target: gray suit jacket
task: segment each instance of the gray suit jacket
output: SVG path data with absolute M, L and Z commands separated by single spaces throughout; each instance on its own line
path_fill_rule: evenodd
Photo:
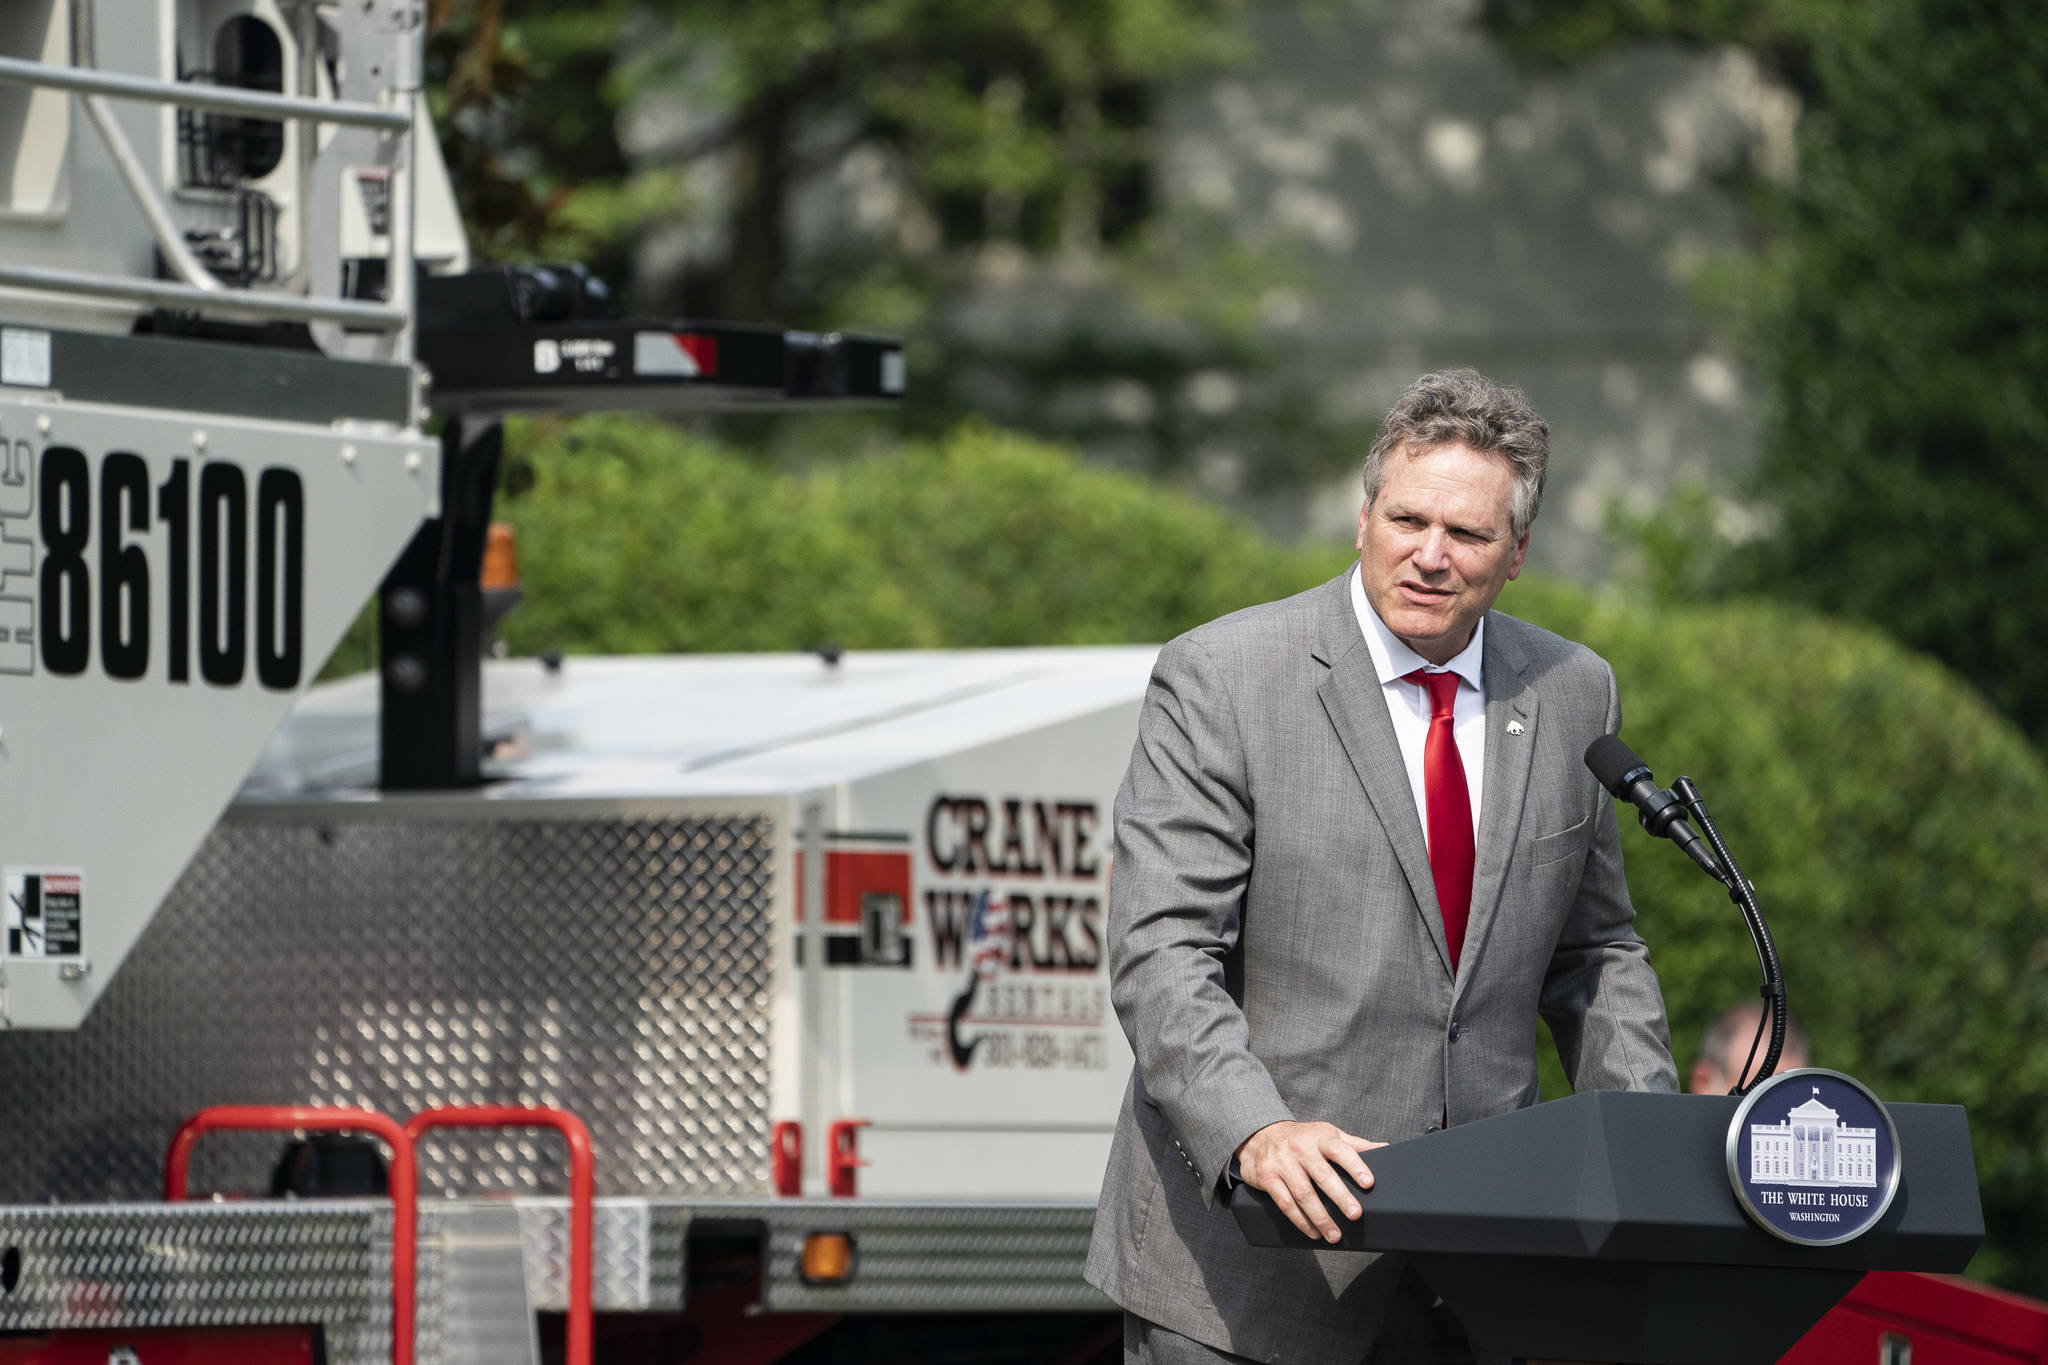
M 1591 651 L 1497 612 L 1487 617 L 1485 770 L 1470 921 L 1458 971 L 1452 974 L 1420 821 L 1378 679 L 1351 604 L 1348 573 L 1317 589 L 1216 620 L 1166 645 L 1151 679 L 1130 766 L 1117 801 L 1109 938 L 1113 1002 L 1137 1056 L 1108 1163 L 1087 1268 L 1088 1280 L 1134 1313 L 1213 1346 L 1272 1362 L 1359 1361 L 1367 1350 L 1401 1272 L 1396 1256 L 1250 1248 L 1217 1196 L 1236 1147 L 1271 1121 L 1322 1118 L 1363 1137 L 1395 1141 L 1537 1102 L 1536 1017 L 1547 1019 L 1575 1088 L 1676 1089 L 1661 994 L 1632 921 L 1612 804 L 1581 761 L 1587 744 L 1620 724 L 1614 675 Z

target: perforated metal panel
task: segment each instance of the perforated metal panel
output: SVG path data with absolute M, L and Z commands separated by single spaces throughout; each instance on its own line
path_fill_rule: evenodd
M 410 810 L 403 821 L 335 806 L 304 818 L 234 815 L 217 827 L 84 1026 L 74 1032 L 0 1035 L 0 1203 L 155 1198 L 168 1138 L 185 1115 L 218 1102 L 364 1105 L 401 1118 L 429 1105 L 533 1102 L 570 1109 L 591 1126 L 601 1195 L 756 1196 L 767 1193 L 768 1013 L 773 822 L 765 813 L 659 819 L 454 819 Z M 563 1151 L 551 1135 L 436 1132 L 422 1146 L 422 1191 L 562 1191 Z M 268 1135 L 211 1134 L 197 1147 L 193 1189 L 263 1190 L 281 1141 Z

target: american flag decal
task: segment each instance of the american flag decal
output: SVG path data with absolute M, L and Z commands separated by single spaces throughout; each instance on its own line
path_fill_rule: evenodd
M 976 895 L 971 914 L 968 936 L 971 966 L 975 973 L 984 979 L 991 979 L 1012 955 L 1012 929 L 1007 902 L 996 900 L 985 888 Z

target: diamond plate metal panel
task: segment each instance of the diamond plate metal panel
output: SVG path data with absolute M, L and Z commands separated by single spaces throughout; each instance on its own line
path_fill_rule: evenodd
M 71 1033 L 13 1033 L 0 1048 L 9 1141 L 0 1145 L 0 1200 L 68 1202 L 154 1198 L 170 1133 L 191 1112 L 217 1102 L 362 1105 L 401 1117 L 434 1104 L 529 1103 L 566 1107 L 591 1127 L 601 1195 L 713 1197 L 765 1195 L 774 822 L 764 814 L 631 819 L 388 818 L 339 805 L 299 817 L 233 815 L 217 827 L 83 1027 Z M 552 1135 L 445 1130 L 422 1145 L 422 1192 L 562 1191 L 564 1156 Z M 281 1138 L 227 1133 L 209 1135 L 194 1151 L 193 1189 L 264 1190 Z
M 684 1250 L 692 1210 L 681 1205 L 640 1200 L 598 1200 L 594 1212 L 592 1304 L 597 1311 L 680 1311 L 684 1305 Z M 528 1291 L 537 1310 L 564 1312 L 568 1305 L 568 1200 L 523 1198 L 516 1201 L 523 1241 Z
M 356 1200 L 295 1207 L 231 1204 L 100 1206 L 89 1208 L 0 1208 L 0 1246 L 18 1252 L 21 1277 L 12 1292 L 0 1297 L 0 1332 L 76 1328 L 322 1323 L 332 1365 L 372 1365 L 390 1360 L 389 1210 Z M 438 1358 L 438 1315 L 422 1314 L 422 1362 Z
M 1088 1206 L 987 1206 L 830 1204 L 812 1203 L 771 1204 L 762 1209 L 769 1231 L 768 1263 L 763 1278 L 763 1305 L 771 1311 L 879 1312 L 884 1311 L 1113 1311 L 1114 1305 L 1081 1279 L 1095 1209 Z M 806 1232 L 844 1229 L 854 1235 L 856 1272 L 852 1283 L 837 1288 L 805 1285 L 796 1270 Z

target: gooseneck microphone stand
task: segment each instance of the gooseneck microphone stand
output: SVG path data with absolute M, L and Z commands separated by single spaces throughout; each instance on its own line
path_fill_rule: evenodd
M 1760 993 L 1767 1006 L 1730 1094 L 1742 1095 L 1774 1073 L 1785 1041 L 1786 991 L 1775 945 L 1756 898 L 1753 885 L 1746 879 L 1711 817 L 1694 782 L 1683 775 L 1674 782 L 1670 791 L 1681 801 L 1708 840 L 1725 875 L 1721 878 L 1733 901 L 1740 907 L 1754 944 L 1762 977 Z M 1746 1085 L 1743 1081 L 1768 1025 L 1769 1040 L 1762 1064 Z

